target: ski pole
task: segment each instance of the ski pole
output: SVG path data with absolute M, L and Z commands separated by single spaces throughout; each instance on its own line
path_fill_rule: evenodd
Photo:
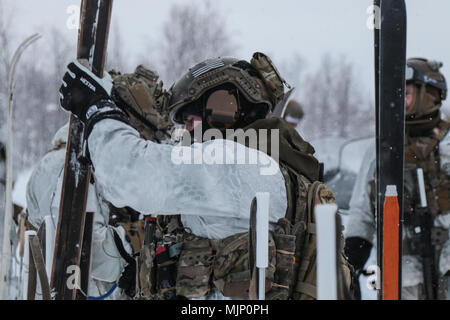
M 268 239 L 269 231 L 269 203 L 270 193 L 256 193 L 257 205 L 256 233 L 256 265 L 258 272 L 258 300 L 265 300 L 265 271 L 268 266 L 269 238 Z
M 432 244 L 431 235 L 433 224 L 432 215 L 428 208 L 425 186 L 423 168 L 417 168 L 418 195 L 419 197 L 420 205 L 416 206 L 415 211 L 415 215 L 419 217 L 420 225 L 413 231 L 420 236 L 420 240 L 422 243 L 421 252 L 425 300 L 435 300 L 437 296 L 437 293 L 435 289 L 437 282 L 435 260 L 435 249 Z
M 316 205 L 314 209 L 316 221 L 317 234 L 316 238 L 317 244 L 317 300 L 338 300 L 338 284 L 337 277 L 338 273 L 337 256 L 337 246 L 336 241 L 337 237 L 336 226 L 336 214 L 338 209 L 336 204 L 323 204 L 319 205 Z

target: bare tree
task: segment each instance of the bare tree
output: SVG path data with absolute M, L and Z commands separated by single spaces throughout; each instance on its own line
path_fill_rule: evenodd
M 303 129 L 309 138 L 315 138 L 327 136 L 336 136 L 346 138 L 353 137 L 366 136 L 374 133 L 374 126 L 373 124 L 374 114 L 370 97 L 364 98 L 365 94 L 358 85 L 358 80 L 355 73 L 353 64 L 344 56 L 337 57 L 333 58 L 330 54 L 325 54 L 322 59 L 319 68 L 312 73 L 305 76 L 302 96 L 304 101 L 305 113 L 305 121 L 303 121 Z
M 112 27 L 112 31 L 110 35 L 110 39 L 108 45 L 108 54 L 106 64 L 106 70 L 110 71 L 112 69 L 123 72 L 129 72 L 125 70 L 130 66 L 125 57 L 124 50 L 125 49 L 123 45 L 124 41 L 123 36 L 119 27 L 120 23 L 116 20 Z
M 14 15 L 14 8 L 6 6 L 3 0 L 0 0 L 0 109 L 0 126 L 1 128 L 6 118 L 6 99 L 8 83 L 8 79 L 9 69 L 12 51 L 11 48 L 11 43 L 13 36 L 12 32 L 14 31 L 12 18 Z
M 160 56 L 160 60 L 159 69 L 166 83 L 170 83 L 177 79 L 187 68 L 198 62 L 207 58 L 230 55 L 235 49 L 234 43 L 226 27 L 226 21 L 217 8 L 209 1 L 205 1 L 204 6 L 193 6 L 189 4 L 177 5 L 172 7 L 170 13 L 169 18 L 164 24 L 162 37 L 159 48 Z
M 75 51 L 75 47 L 66 40 L 58 29 L 43 31 L 45 40 L 34 45 L 35 52 L 40 52 L 39 56 L 33 55 L 31 51 L 25 53 L 17 73 L 17 82 L 15 90 L 14 132 L 16 145 L 15 149 L 20 153 L 20 169 L 31 166 L 51 148 L 51 141 L 55 133 L 69 118 L 68 114 L 59 107 L 59 96 L 58 92 L 65 67 L 70 61 Z
M 277 66 L 279 70 L 281 75 L 291 86 L 296 88 L 295 95 L 297 97 L 299 97 L 302 90 L 303 83 L 306 72 L 307 67 L 306 60 L 299 53 L 295 52 L 288 59 L 284 60 Z

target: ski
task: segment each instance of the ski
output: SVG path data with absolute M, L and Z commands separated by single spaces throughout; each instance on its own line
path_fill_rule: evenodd
M 71 115 L 69 136 L 67 145 L 58 222 L 56 233 L 51 280 L 51 288 L 54 300 L 71 300 L 87 296 L 87 285 L 89 277 L 90 255 L 90 243 L 93 217 L 86 218 L 86 203 L 90 178 L 90 166 L 84 159 L 83 140 L 84 128 L 82 122 L 75 117 Z M 112 0 L 82 0 L 81 7 L 77 58 L 87 60 L 92 70 L 97 76 L 102 77 L 105 62 L 112 7 Z M 83 286 L 79 288 L 80 278 Z M 78 288 L 83 291 L 77 293 Z
M 6 188 L 5 201 L 5 211 L 3 227 L 3 233 L 0 275 L 0 300 L 4 300 L 6 296 L 6 289 L 9 284 L 9 279 L 8 277 L 10 265 L 11 252 L 10 235 L 10 231 L 13 214 L 12 192 L 13 188 L 13 169 L 12 165 L 13 143 L 13 122 L 14 100 L 14 93 L 16 70 L 21 57 L 25 50 L 33 43 L 41 37 L 39 34 L 34 34 L 23 41 L 17 49 L 14 54 L 10 64 L 10 70 L 8 76 L 8 108 L 7 129 L 6 160 L 6 179 L 5 184 Z
M 376 63 L 375 78 L 378 78 L 376 103 L 377 133 L 377 148 L 376 152 L 377 166 L 376 180 L 377 190 L 377 200 L 376 204 L 378 236 L 377 243 L 377 251 L 378 264 L 381 268 L 381 288 L 379 292 L 379 299 L 388 300 L 396 300 L 401 298 L 401 248 L 403 204 L 404 136 L 405 73 L 406 59 L 406 8 L 404 0 L 380 0 L 381 27 L 379 33 L 375 32 L 375 42 Z

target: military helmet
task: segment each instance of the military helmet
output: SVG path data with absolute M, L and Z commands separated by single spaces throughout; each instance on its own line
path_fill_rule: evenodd
M 304 117 L 304 113 L 302 105 L 297 101 L 293 99 L 289 101 L 283 114 L 284 119 L 287 120 L 291 119 L 299 121 Z
M 244 98 L 245 101 L 254 106 L 255 105 L 265 114 L 270 112 L 281 98 L 284 91 L 284 85 L 285 81 L 280 77 L 278 72 L 268 57 L 261 53 L 255 53 L 250 63 L 244 60 L 240 60 L 230 57 L 208 59 L 195 65 L 191 68 L 177 81 L 172 86 L 169 90 L 170 99 L 169 97 L 168 109 L 170 118 L 174 123 L 183 124 L 182 111 L 191 106 L 205 96 L 216 90 L 222 89 L 227 90 L 231 87 L 236 88 L 239 94 L 236 101 L 243 103 L 239 99 Z M 228 110 L 226 116 L 231 117 L 237 116 L 238 110 L 236 108 Z M 281 85 L 282 94 L 280 96 L 280 83 Z M 224 116 L 218 113 L 217 117 Z
M 406 73 L 406 84 L 414 84 L 421 90 L 416 90 L 416 93 L 413 99 L 413 103 L 407 114 L 408 116 L 412 116 L 416 119 L 435 112 L 441 107 L 441 101 L 445 100 L 447 96 L 447 86 L 445 77 L 439 70 L 443 65 L 443 63 L 433 60 L 429 60 L 422 58 L 411 58 L 407 60 Z M 431 87 L 438 90 L 439 94 L 439 100 L 426 90 Z

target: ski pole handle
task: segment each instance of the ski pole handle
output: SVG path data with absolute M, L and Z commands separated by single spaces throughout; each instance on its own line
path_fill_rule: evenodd
M 336 240 L 337 236 L 336 225 L 336 217 L 338 208 L 336 204 L 321 204 L 315 206 L 314 211 L 316 222 L 317 260 L 317 300 L 338 300 L 337 265 Z
M 256 230 L 257 234 L 256 249 L 257 254 L 256 261 L 256 266 L 259 268 L 268 268 L 268 249 L 269 215 L 269 193 L 256 193 L 257 203 L 257 213 Z
M 258 275 L 259 279 L 258 284 L 258 296 L 259 300 L 265 300 L 265 270 L 268 266 L 268 255 L 269 247 L 268 249 L 269 239 L 269 203 L 270 193 L 256 193 L 257 205 L 256 233 L 256 266 L 258 269 Z

